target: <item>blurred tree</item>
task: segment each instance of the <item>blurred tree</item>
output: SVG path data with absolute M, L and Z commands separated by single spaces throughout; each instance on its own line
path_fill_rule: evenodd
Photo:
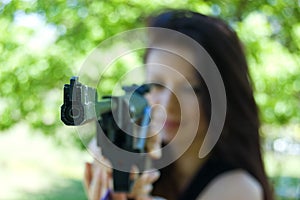
M 26 121 L 33 127 L 47 134 L 55 135 L 57 128 L 62 126 L 59 116 L 59 108 L 62 103 L 62 85 L 67 82 L 72 74 L 77 74 L 81 64 L 89 52 L 105 39 L 116 34 L 134 28 L 141 27 L 145 24 L 143 17 L 163 8 L 185 8 L 220 17 L 227 21 L 237 32 L 244 43 L 256 89 L 256 98 L 261 110 L 262 119 L 264 123 L 273 124 L 300 123 L 300 66 L 299 62 L 300 40 L 300 4 L 298 0 L 264 0 L 260 1 L 234 0 L 212 1 L 196 0 L 154 0 L 150 1 L 124 0 L 104 0 L 100 1 L 84 0 L 54 0 L 50 2 L 42 0 L 0 0 L 0 25 L 1 29 L 0 40 L 0 117 L 0 130 L 7 129 L 21 121 Z M 107 84 L 103 91 L 110 91 L 113 85 Z M 120 73 L 115 77 L 110 77 L 110 81 L 116 81 Z M 126 66 L 118 66 L 122 69 L 118 72 L 123 72 Z

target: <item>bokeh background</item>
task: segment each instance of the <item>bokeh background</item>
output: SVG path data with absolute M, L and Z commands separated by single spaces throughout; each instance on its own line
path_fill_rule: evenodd
M 74 128 L 64 126 L 60 120 L 60 107 L 62 103 L 62 85 L 68 83 L 71 76 L 78 73 L 81 65 L 86 57 L 101 41 L 118 33 L 134 28 L 143 27 L 145 16 L 165 8 L 186 8 L 203 13 L 223 18 L 235 29 L 244 44 L 255 89 L 255 97 L 260 109 L 262 123 L 261 134 L 263 139 L 264 159 L 268 174 L 276 192 L 277 199 L 293 200 L 300 199 L 300 19 L 300 0 L 294 0 L 174 0 L 153 0 L 149 1 L 133 0 L 51 0 L 0 0 L 0 145 L 0 200 L 21 200 L 25 199 L 38 200 L 86 200 L 82 184 L 83 163 L 91 159 L 90 155 L 86 152 Z M 106 95 L 111 91 L 113 84 L 127 69 L 126 63 L 122 63 L 112 75 L 106 77 L 107 83 L 102 85 L 101 92 Z

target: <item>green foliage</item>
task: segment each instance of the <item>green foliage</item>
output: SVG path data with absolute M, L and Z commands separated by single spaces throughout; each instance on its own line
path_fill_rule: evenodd
M 246 46 L 252 79 L 256 88 L 256 99 L 261 109 L 262 118 L 264 123 L 275 124 L 299 123 L 300 115 L 300 106 L 299 102 L 300 92 L 299 88 L 300 72 L 300 61 L 298 56 L 300 48 L 300 45 L 296 46 L 297 50 L 291 50 L 295 48 L 294 42 L 291 46 L 284 44 L 283 46 L 284 41 L 281 40 L 281 36 L 274 35 L 271 22 L 266 14 L 262 12 L 253 12 L 246 17 L 242 23 L 240 23 L 237 29 Z M 286 29 L 293 29 L 296 27 L 287 27 Z M 295 44 L 297 41 L 295 38 Z
M 300 38 L 300 20 L 299 0 L 273 0 L 253 1 L 239 0 L 208 1 L 190 0 L 155 0 L 149 1 L 127 0 L 94 1 L 90 0 L 55 0 L 50 2 L 42 0 L 0 0 L 0 25 L 1 29 L 0 40 L 0 97 L 0 130 L 7 129 L 21 121 L 26 121 L 34 128 L 41 129 L 43 133 L 53 135 L 62 124 L 59 118 L 59 108 L 62 103 L 62 87 L 72 75 L 77 74 L 81 64 L 86 57 L 101 41 L 118 33 L 144 25 L 144 17 L 165 8 L 187 8 L 207 14 L 218 16 L 224 19 L 235 29 L 245 45 L 251 68 L 251 72 L 256 88 L 256 98 L 261 110 L 263 123 L 274 124 L 299 123 L 300 115 L 300 68 L 299 64 Z M 126 66 L 120 64 L 118 76 L 109 77 L 109 82 L 104 85 L 103 91 L 107 92 L 111 91 L 112 83 L 126 70 Z

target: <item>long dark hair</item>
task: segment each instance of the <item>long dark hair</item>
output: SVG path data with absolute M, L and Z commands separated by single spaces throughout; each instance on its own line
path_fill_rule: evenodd
M 242 46 L 235 32 L 223 21 L 217 18 L 204 15 L 190 11 L 182 10 L 170 10 L 148 19 L 148 26 L 153 27 L 165 28 L 177 31 L 190 37 L 199 43 L 209 54 L 217 66 L 223 80 L 226 92 L 227 100 L 227 110 L 225 124 L 221 135 L 210 156 L 221 158 L 232 165 L 245 170 L 258 180 L 263 188 L 265 200 L 272 200 L 273 197 L 263 165 L 260 142 L 258 109 L 254 99 L 253 92 L 251 85 L 251 80 L 249 76 L 248 67 Z M 207 91 L 203 98 L 201 97 L 207 119 L 210 119 L 210 99 Z M 147 58 L 148 51 L 145 58 Z M 202 78 L 200 81 L 203 82 Z

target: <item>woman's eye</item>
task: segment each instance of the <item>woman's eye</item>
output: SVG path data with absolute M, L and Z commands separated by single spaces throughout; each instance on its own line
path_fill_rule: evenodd
M 162 84 L 158 83 L 151 83 L 150 85 L 150 89 L 161 89 L 165 88 Z
M 183 88 L 184 91 L 188 93 L 193 93 L 194 94 L 195 92 L 196 95 L 201 94 L 202 91 L 201 87 L 196 86 L 194 87 L 187 87 Z

